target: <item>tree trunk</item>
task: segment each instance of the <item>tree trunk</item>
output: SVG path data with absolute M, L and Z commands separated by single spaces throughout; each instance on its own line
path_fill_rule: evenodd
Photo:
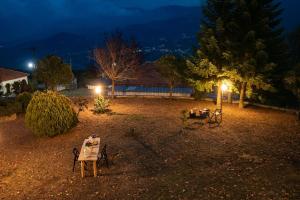
M 230 91 L 228 91 L 228 103 L 232 104 L 232 92 Z
M 298 104 L 298 112 L 296 113 L 297 115 L 298 120 L 300 120 L 300 88 L 298 88 L 297 91 L 296 96 L 297 94 Z
M 170 91 L 169 92 L 169 96 L 172 97 L 173 95 L 173 85 L 170 85 L 169 89 Z
M 112 92 L 111 90 L 112 99 L 116 96 L 114 95 L 115 93 L 115 80 L 112 80 Z
M 221 80 L 218 80 L 217 87 L 218 88 L 217 91 L 217 108 L 221 109 L 222 107 L 222 91 L 221 87 L 222 83 Z
M 241 87 L 240 94 L 239 104 L 239 108 L 244 108 L 244 103 L 246 88 L 247 82 L 243 82 Z

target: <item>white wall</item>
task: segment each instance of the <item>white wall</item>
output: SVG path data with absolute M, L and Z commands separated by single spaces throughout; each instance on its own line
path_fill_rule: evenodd
M 27 84 L 28 83 L 28 79 L 26 75 L 25 77 L 17 78 L 19 79 L 14 79 L 6 81 L 1 82 L 0 85 L 2 86 L 2 90 L 4 93 L 5 95 L 6 93 L 6 89 L 5 85 L 8 83 L 12 86 L 13 83 L 18 81 L 21 82 L 22 80 L 26 80 Z M 11 89 L 12 91 L 12 88 Z

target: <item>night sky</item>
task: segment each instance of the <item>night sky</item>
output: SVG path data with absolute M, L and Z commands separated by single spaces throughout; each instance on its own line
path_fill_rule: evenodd
M 5 66 L 10 66 L 14 68 L 24 69 L 28 60 L 34 60 L 49 54 L 54 54 L 62 57 L 67 60 L 73 59 L 73 68 L 84 68 L 88 63 L 88 57 L 90 49 L 100 45 L 103 40 L 103 34 L 111 32 L 117 29 L 121 29 L 124 33 L 137 39 L 142 48 L 148 49 L 157 48 L 145 56 L 147 60 L 156 60 L 161 54 L 160 49 L 165 48 L 171 51 L 178 49 L 185 52 L 190 52 L 192 47 L 196 42 L 195 36 L 200 27 L 201 11 L 200 7 L 207 0 L 0 0 L 0 65 Z M 299 13 L 300 1 L 296 0 L 281 0 L 284 11 L 282 16 L 283 22 L 286 32 L 294 30 L 296 26 L 300 25 L 300 17 Z M 37 49 L 36 53 L 30 52 L 33 47 Z M 163 43 L 164 47 L 160 47 Z
M 138 10 L 136 9 L 153 9 L 161 6 L 172 5 L 197 6 L 201 5 L 201 0 L 0 0 L 0 22 L 1 26 L 0 37 L 0 42 L 6 42 L 28 36 L 44 34 L 57 31 L 68 31 L 74 29 L 75 26 L 80 26 L 84 23 L 90 23 L 95 21 L 96 19 L 101 22 L 101 18 L 106 17 L 127 16 L 134 15 Z
M 107 21 L 108 17 L 119 17 L 135 15 L 135 13 L 139 11 L 138 9 L 154 9 L 162 6 L 173 5 L 198 6 L 202 4 L 205 0 L 0 0 L 0 22 L 1 26 L 0 37 L 0 43 L 7 42 L 19 39 L 23 39 L 30 36 L 40 36 L 57 32 L 67 31 L 76 32 L 76 28 L 84 26 L 90 23 L 101 23 L 101 19 L 103 18 Z M 300 1 L 296 0 L 282 0 L 283 6 L 286 10 L 283 16 L 287 27 L 291 27 L 295 26 L 300 22 L 299 17 L 298 10 L 300 7 Z

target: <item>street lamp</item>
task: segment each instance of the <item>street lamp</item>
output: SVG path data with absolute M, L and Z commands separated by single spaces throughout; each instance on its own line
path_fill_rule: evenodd
M 35 66 L 36 65 L 32 62 L 28 62 L 27 66 L 28 66 L 29 69 L 33 69 Z
M 223 93 L 224 92 L 228 90 L 228 85 L 224 83 L 221 85 L 221 89 Z
M 102 93 L 102 87 L 100 86 L 96 86 L 95 91 L 96 94 L 99 95 Z
M 229 87 L 227 86 L 229 85 L 223 82 L 221 86 L 221 92 L 222 90 L 221 95 L 221 99 L 220 106 L 221 108 L 220 109 L 222 110 L 223 94 L 223 93 L 227 91 Z

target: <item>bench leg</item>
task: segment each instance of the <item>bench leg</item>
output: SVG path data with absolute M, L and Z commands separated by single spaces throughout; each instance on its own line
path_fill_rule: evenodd
M 93 162 L 94 176 L 95 177 L 97 177 L 97 163 L 98 162 L 94 161 Z
M 83 179 L 85 176 L 85 165 L 84 161 L 81 161 L 81 175 Z

